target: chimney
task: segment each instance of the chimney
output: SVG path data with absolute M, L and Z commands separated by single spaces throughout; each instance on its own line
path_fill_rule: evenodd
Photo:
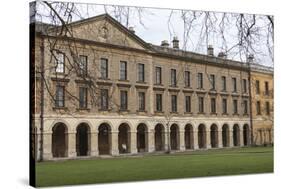
M 167 40 L 163 40 L 161 43 L 161 46 L 164 47 L 169 47 L 169 44 Z
M 130 32 L 134 34 L 135 32 L 134 27 L 130 26 L 128 29 Z
M 173 48 L 178 49 L 179 49 L 179 41 L 176 35 L 173 39 L 172 44 L 173 42 Z
M 249 63 L 253 63 L 254 61 L 254 55 L 253 54 L 249 54 L 247 58 L 247 62 Z
M 212 56 L 214 56 L 214 50 L 212 45 L 208 45 L 207 51 L 207 55 Z
M 227 57 L 226 53 L 223 52 L 219 52 L 218 55 L 219 58 L 225 58 L 223 59 L 227 58 Z

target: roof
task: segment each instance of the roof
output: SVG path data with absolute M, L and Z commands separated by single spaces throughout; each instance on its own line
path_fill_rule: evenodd
M 82 24 L 94 21 L 99 20 L 105 19 L 117 27 L 122 31 L 135 40 L 140 44 L 147 50 L 156 55 L 158 55 L 186 60 L 191 60 L 195 62 L 209 64 L 214 64 L 217 66 L 223 64 L 227 66 L 239 68 L 243 68 L 245 69 L 250 68 L 256 71 L 266 72 L 273 73 L 273 67 L 264 66 L 259 64 L 248 64 L 244 62 L 232 60 L 230 59 L 213 56 L 183 50 L 169 47 L 165 47 L 148 43 L 146 42 L 115 19 L 108 14 L 102 14 L 100 15 L 94 16 L 86 19 L 82 19 L 71 23 L 68 25 L 74 26 L 78 26 Z M 47 29 L 51 29 L 56 28 L 50 24 L 40 23 L 36 26 L 36 32 L 44 32 L 41 30 Z

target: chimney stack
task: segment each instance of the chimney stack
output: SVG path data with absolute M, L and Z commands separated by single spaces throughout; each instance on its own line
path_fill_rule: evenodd
M 130 32 L 134 34 L 135 32 L 134 27 L 130 26 L 128 29 Z
M 173 39 L 172 44 L 173 42 L 173 48 L 178 49 L 179 49 L 179 41 L 176 35 Z
M 167 40 L 163 40 L 161 43 L 161 46 L 164 47 L 169 47 L 169 44 Z
M 225 58 L 223 59 L 227 58 L 227 57 L 226 53 L 223 52 L 219 52 L 218 55 L 219 58 Z
M 207 51 L 207 55 L 212 56 L 214 56 L 214 49 L 212 45 L 208 45 Z
M 253 63 L 254 61 L 254 55 L 253 54 L 249 54 L 247 58 L 247 62 L 249 63 Z

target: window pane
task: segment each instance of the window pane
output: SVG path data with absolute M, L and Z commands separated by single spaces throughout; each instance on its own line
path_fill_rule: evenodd
M 203 73 L 198 73 L 198 77 L 197 75 L 198 78 L 198 82 L 197 80 L 198 84 L 198 88 L 201 89 L 203 88 Z
M 210 76 L 211 90 L 215 90 L 215 75 L 211 74 Z
M 226 77 L 224 76 L 222 76 L 222 90 L 225 91 L 226 91 Z
M 87 106 L 87 88 L 81 87 L 79 89 L 79 107 L 82 108 L 86 108 Z
M 156 110 L 158 111 L 162 111 L 162 94 L 156 94 Z
M 145 109 L 145 93 L 143 92 L 139 92 L 139 109 L 140 111 L 144 111 Z
M 144 64 L 138 64 L 138 81 L 144 82 Z
M 127 80 L 127 62 L 123 61 L 121 61 L 120 64 L 120 80 Z
M 87 56 L 80 55 L 79 58 L 79 74 L 82 75 L 86 75 L 87 73 Z
M 176 70 L 175 69 L 171 69 L 171 84 L 172 86 L 176 86 Z
M 101 78 L 105 79 L 108 78 L 108 60 L 103 58 L 101 60 Z
M 64 107 L 64 87 L 62 86 L 57 86 L 56 89 L 56 103 L 55 103 L 57 107 Z
M 191 97 L 190 96 L 186 96 L 186 112 L 191 112 Z
M 161 84 L 162 81 L 160 80 L 162 79 L 161 76 L 161 67 L 156 67 L 156 84 Z
M 171 96 L 172 100 L 171 98 L 172 104 L 172 112 L 177 112 L 177 96 L 175 95 L 173 95 Z
M 106 89 L 101 89 L 101 109 L 106 110 L 108 109 L 108 90 Z
M 190 87 L 190 72 L 189 71 L 185 71 L 185 87 Z
M 55 67 L 55 71 L 58 73 L 64 73 L 64 54 L 62 53 L 57 53 L 56 56 L 55 65 L 56 63 Z
M 121 110 L 127 110 L 127 91 L 121 91 L 121 108 L 120 106 Z

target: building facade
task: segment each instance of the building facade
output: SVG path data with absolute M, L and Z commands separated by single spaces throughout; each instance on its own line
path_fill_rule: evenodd
M 51 160 L 61 158 L 94 157 L 102 155 L 126 155 L 144 153 L 179 151 L 218 148 L 238 147 L 251 145 L 252 136 L 250 93 L 250 65 L 237 61 L 229 60 L 224 56 L 214 57 L 212 46 L 208 47 L 208 54 L 204 55 L 180 50 L 178 46 L 179 41 L 175 37 L 170 47 L 167 41 L 163 41 L 160 46 L 149 44 L 139 38 L 131 28 L 128 29 L 106 14 L 73 23 L 68 26 L 72 32 L 61 27 L 48 27 L 37 23 L 34 50 L 35 56 L 34 91 L 34 109 L 32 122 L 34 134 L 35 153 L 38 160 Z
M 253 65 L 251 69 L 252 87 L 251 86 L 252 96 L 252 111 L 253 133 L 253 145 L 273 145 L 274 128 L 273 125 L 273 106 L 274 102 L 273 97 L 273 70 L 263 66 L 259 65 Z

